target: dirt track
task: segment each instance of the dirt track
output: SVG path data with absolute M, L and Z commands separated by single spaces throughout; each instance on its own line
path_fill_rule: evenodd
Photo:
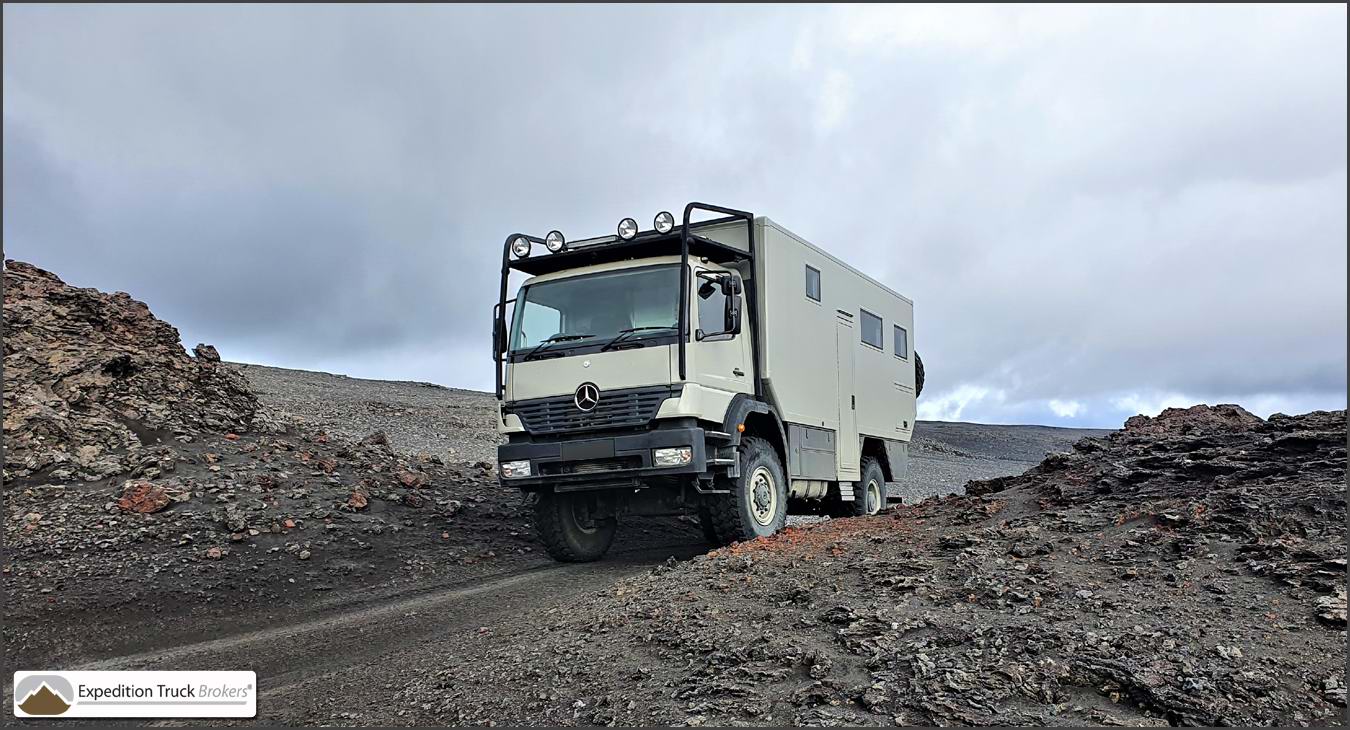
M 391 691 L 432 662 L 439 663 L 463 657 L 466 638 L 480 642 L 500 628 L 515 625 L 539 608 L 560 610 L 621 578 L 644 572 L 669 557 L 687 558 L 702 551 L 700 546 L 687 544 L 622 550 L 603 563 L 564 566 L 550 562 L 460 584 L 338 606 L 276 625 L 151 651 L 93 661 L 71 668 L 119 670 L 138 669 L 162 670 L 225 666 L 250 668 L 260 675 L 259 720 L 270 723 L 301 724 L 331 723 L 340 719 L 363 724 L 397 723 L 402 716 Z

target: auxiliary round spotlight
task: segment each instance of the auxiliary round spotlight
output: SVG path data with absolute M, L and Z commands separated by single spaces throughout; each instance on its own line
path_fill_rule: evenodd
M 673 230 L 674 224 L 674 217 L 670 212 L 662 211 L 655 216 L 654 223 L 654 227 L 659 233 L 666 234 Z
M 531 252 L 531 243 L 529 239 L 523 236 L 519 236 L 512 241 L 511 250 L 517 258 L 525 258 L 529 256 Z
M 630 218 L 624 218 L 619 223 L 617 229 L 618 236 L 625 241 L 633 239 L 638 234 L 638 225 L 634 219 Z
M 548 233 L 545 238 L 545 247 L 552 253 L 557 253 L 565 248 L 566 242 L 563 235 L 560 231 L 554 230 Z

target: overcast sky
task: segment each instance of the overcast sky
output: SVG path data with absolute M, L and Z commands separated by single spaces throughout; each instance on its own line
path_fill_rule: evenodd
M 1346 7 L 859 7 L 855 8 L 79 6 L 5 6 L 3 42 L 4 243 L 6 255 L 51 269 L 73 284 L 130 292 L 180 329 L 186 344 L 213 342 L 227 359 L 484 389 L 492 383 L 489 318 L 504 235 L 560 229 L 574 239 L 610 233 L 623 215 L 643 221 L 697 198 L 767 215 L 915 300 L 915 344 L 929 369 L 921 416 L 964 420 L 1117 426 L 1128 415 L 1198 402 L 1237 402 L 1260 414 L 1346 407 L 1347 295 L 1347 26 Z

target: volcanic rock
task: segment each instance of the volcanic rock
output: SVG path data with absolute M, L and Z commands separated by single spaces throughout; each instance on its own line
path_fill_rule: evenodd
M 405 693 L 435 708 L 422 722 L 527 724 L 608 722 L 617 725 L 1025 725 L 1229 726 L 1337 724 L 1344 705 L 1346 412 L 1258 418 L 1234 406 L 1201 406 L 1133 420 L 1122 432 L 1078 442 L 1072 453 L 1055 454 L 1021 476 L 968 484 L 968 494 L 897 507 L 889 515 L 813 522 L 622 580 L 610 590 L 495 638 L 479 661 L 458 663 Z M 639 701 L 607 706 L 605 715 L 575 712 L 614 692 Z M 550 687 L 550 693 L 499 696 L 502 686 Z
M 184 492 L 154 485 L 146 481 L 127 481 L 124 486 L 123 491 L 117 502 L 118 507 L 123 511 L 147 514 L 161 511 L 174 502 L 186 500 L 189 496 Z
M 1175 436 L 1244 431 L 1259 425 L 1264 421 L 1237 405 L 1225 404 L 1210 406 L 1202 404 L 1188 408 L 1168 408 L 1155 417 L 1137 415 L 1125 420 L 1123 432 L 1132 436 Z
M 138 460 L 138 452 L 145 446 L 172 438 L 176 433 L 204 431 L 247 431 L 254 423 L 259 404 L 242 376 L 231 368 L 221 367 L 219 354 L 210 345 L 197 345 L 195 358 L 187 354 L 174 327 L 156 318 L 145 304 L 124 293 L 107 294 L 94 289 L 70 287 L 53 274 L 24 262 L 9 260 L 4 264 L 4 423 L 6 480 L 42 473 L 58 479 L 72 477 L 93 480 L 128 471 Z

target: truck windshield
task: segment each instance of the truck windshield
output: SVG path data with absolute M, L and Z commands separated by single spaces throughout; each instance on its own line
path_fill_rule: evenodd
M 679 267 L 676 263 L 584 275 L 532 284 L 522 288 L 515 311 L 511 339 L 511 353 L 532 350 L 552 337 L 557 344 L 548 344 L 545 349 L 566 348 L 570 345 L 606 343 L 626 331 L 641 328 L 624 336 L 623 342 L 640 342 L 644 337 L 668 335 L 677 326 Z

